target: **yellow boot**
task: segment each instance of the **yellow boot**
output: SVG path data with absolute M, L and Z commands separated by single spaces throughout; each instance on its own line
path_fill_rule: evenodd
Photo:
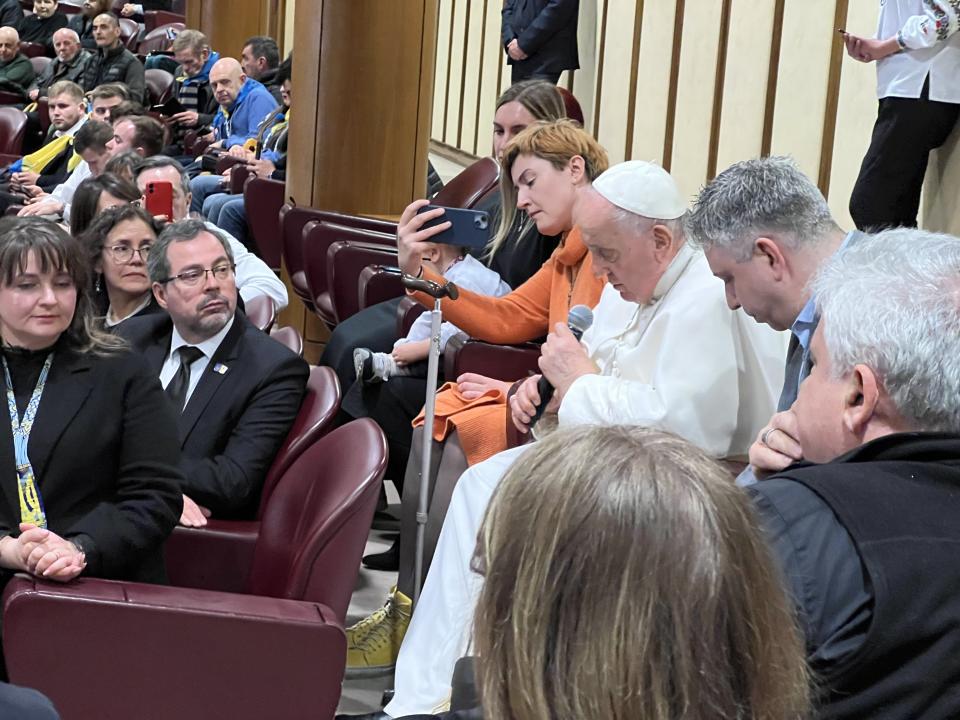
M 412 600 L 394 587 L 384 606 L 346 630 L 347 640 L 347 677 L 362 677 L 386 674 L 393 670 L 403 638 L 409 625 L 412 609 Z

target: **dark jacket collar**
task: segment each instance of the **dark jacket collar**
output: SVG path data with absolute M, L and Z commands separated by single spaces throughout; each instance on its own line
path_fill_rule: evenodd
M 936 432 L 907 432 L 887 435 L 868 442 L 824 464 L 880 462 L 896 461 L 933 462 L 960 465 L 960 435 Z M 811 462 L 803 462 L 792 465 L 782 472 L 787 475 L 791 470 L 818 465 Z

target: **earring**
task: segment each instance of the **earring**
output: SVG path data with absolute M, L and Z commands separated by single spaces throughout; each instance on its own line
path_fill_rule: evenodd
M 96 277 L 95 288 L 95 292 L 99 294 L 102 290 L 102 275 L 98 273 Z

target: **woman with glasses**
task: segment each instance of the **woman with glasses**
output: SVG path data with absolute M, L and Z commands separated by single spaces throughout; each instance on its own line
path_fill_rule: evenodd
M 66 582 L 81 574 L 160 583 L 165 577 L 161 547 L 181 514 L 179 447 L 176 420 L 156 377 L 139 354 L 132 353 L 121 339 L 97 329 L 91 303 L 89 262 L 81 244 L 49 220 L 17 218 L 0 221 L 0 375 L 9 413 L 0 439 L 0 586 L 12 572 L 26 572 L 43 579 Z
M 86 248 L 95 274 L 94 289 L 95 307 L 103 317 L 106 328 L 113 328 L 129 318 L 159 312 L 160 308 L 153 295 L 147 269 L 147 256 L 158 235 L 156 222 L 149 213 L 136 205 L 126 204 L 110 208 L 99 214 L 80 239 Z

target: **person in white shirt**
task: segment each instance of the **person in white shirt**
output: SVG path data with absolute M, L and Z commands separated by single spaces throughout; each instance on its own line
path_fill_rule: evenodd
M 413 375 L 426 377 L 426 367 L 424 363 L 428 356 L 431 331 L 431 314 L 425 312 L 414 321 L 405 337 L 397 339 L 391 353 L 373 352 L 365 348 L 357 348 L 354 352 L 354 362 L 358 379 L 364 382 L 385 381 L 395 375 Z M 464 248 L 440 243 L 428 243 L 430 248 L 422 258 L 429 263 L 431 268 L 458 287 L 482 294 L 499 297 L 511 292 L 510 286 L 501 279 L 500 275 L 467 253 Z M 443 352 L 449 339 L 461 331 L 452 322 L 442 322 L 440 337 L 440 351 Z
M 882 0 L 876 38 L 863 38 L 844 32 L 847 53 L 859 62 L 877 62 L 879 109 L 870 144 L 850 199 L 850 213 L 859 230 L 877 230 L 885 227 L 916 226 L 922 185 L 930 151 L 942 145 L 955 125 L 960 108 L 960 4 L 954 0 Z
M 787 338 L 726 305 L 723 285 L 713 277 L 703 254 L 685 243 L 682 226 L 687 205 L 669 174 L 651 163 L 632 161 L 614 166 L 577 193 L 573 213 L 597 272 L 607 275 L 608 283 L 594 312 L 595 320 L 579 343 L 567 327 L 558 323 L 541 350 L 540 369 L 557 391 L 536 431 L 548 431 L 553 426 L 628 424 L 654 427 L 678 434 L 717 458 L 745 457 L 754 436 L 773 412 L 782 373 Z M 476 595 L 483 580 L 469 569 L 478 529 L 491 495 L 500 479 L 527 447 L 522 446 L 498 454 L 466 471 L 456 485 L 424 589 L 399 652 L 395 677 L 395 696 L 384 712 L 393 717 L 429 712 L 448 697 L 454 662 L 464 654 Z M 540 400 L 535 375 L 522 384 L 510 401 L 514 423 L 524 429 Z
M 235 280 L 240 296 L 245 303 L 259 295 L 265 295 L 272 300 L 278 312 L 287 306 L 288 296 L 284 284 L 262 259 L 252 253 L 238 240 L 216 227 L 213 223 L 207 222 L 207 227 L 225 237 L 230 246 L 236 267 L 235 272 Z M 172 217 L 167 220 L 178 221 L 188 218 L 191 197 L 189 191 L 189 179 L 181 164 L 174 159 L 163 155 L 157 155 L 144 161 L 137 169 L 136 183 L 141 192 L 145 192 L 148 182 L 170 182 L 173 189 Z

